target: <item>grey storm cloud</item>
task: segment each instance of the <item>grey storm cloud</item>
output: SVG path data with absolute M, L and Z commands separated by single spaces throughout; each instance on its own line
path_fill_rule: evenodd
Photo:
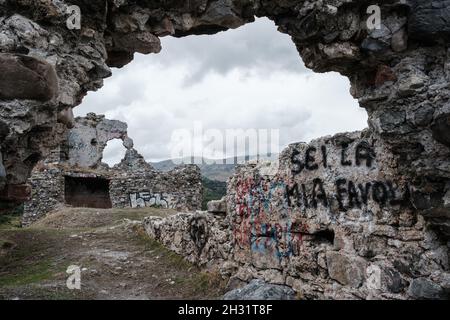
M 281 71 L 299 73 L 307 72 L 289 36 L 278 32 L 274 23 L 267 19 L 260 19 L 255 22 L 235 30 L 220 33 L 214 36 L 197 36 L 194 40 L 184 41 L 183 45 L 179 45 L 180 39 L 168 38 L 163 38 L 163 55 L 161 55 L 160 63 L 189 63 L 195 67 L 194 72 L 187 78 L 187 84 L 197 84 L 207 73 L 214 72 L 225 74 L 237 68 L 244 70 L 257 70 L 262 68 L 266 71 Z
M 255 23 L 211 36 L 192 36 L 178 39 L 167 37 L 162 39 L 163 51 L 156 55 L 136 55 L 133 62 L 121 69 L 113 69 L 113 77 L 106 79 L 104 87 L 97 92 L 88 94 L 82 105 L 75 109 L 75 115 L 82 116 L 89 112 L 104 114 L 109 118 L 127 122 L 130 136 L 134 140 L 136 148 L 148 161 L 171 158 L 171 136 L 177 129 L 192 129 L 194 123 L 200 121 L 205 129 L 280 129 L 280 148 L 292 142 L 305 141 L 321 136 L 344 131 L 358 130 L 367 126 L 367 114 L 349 94 L 349 81 L 336 73 L 316 74 L 305 68 L 289 36 L 278 32 L 274 24 L 266 19 L 258 19 Z M 117 163 L 122 156 L 123 148 L 119 143 L 111 143 L 111 147 L 106 150 L 104 160 L 108 163 Z

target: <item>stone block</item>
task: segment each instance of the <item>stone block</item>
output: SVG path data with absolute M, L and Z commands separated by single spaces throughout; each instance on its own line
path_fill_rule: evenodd
M 412 297 L 416 299 L 444 299 L 445 297 L 443 288 L 437 284 L 426 278 L 417 278 L 412 281 L 409 287 L 408 294 Z
M 327 252 L 326 256 L 327 260 L 328 271 L 331 278 L 335 280 L 344 285 L 349 286 L 356 288 L 360 287 L 366 278 L 366 274 L 367 262 L 363 259 L 359 257 L 340 253 L 341 252 Z
M 444 114 L 439 116 L 435 119 L 434 123 L 431 128 L 433 133 L 433 138 L 437 141 L 447 146 L 448 147 L 450 147 L 450 114 Z
M 208 202 L 207 206 L 207 210 L 209 213 L 220 214 L 226 214 L 227 210 L 226 199 L 225 197 L 220 200 L 213 200 Z
M 231 291 L 226 294 L 223 299 L 226 300 L 295 300 L 295 292 L 290 287 L 279 285 L 268 284 L 261 280 L 253 280 L 246 286 L 242 288 Z

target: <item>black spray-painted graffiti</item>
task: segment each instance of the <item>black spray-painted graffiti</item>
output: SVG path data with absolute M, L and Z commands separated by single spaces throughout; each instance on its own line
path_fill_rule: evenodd
M 298 218 L 296 214 L 322 207 L 328 208 L 331 213 L 335 213 L 335 209 L 342 213 L 352 209 L 359 209 L 364 210 L 369 203 L 380 207 L 400 205 L 405 205 L 410 197 L 410 190 L 408 185 L 399 185 L 391 181 L 379 181 L 375 178 L 367 178 L 364 172 L 374 171 L 373 177 L 377 177 L 376 170 L 376 155 L 373 147 L 367 142 L 363 141 L 351 148 L 346 143 L 342 144 L 334 154 L 329 153 L 326 145 L 318 147 L 310 146 L 303 152 L 294 149 L 291 158 L 292 175 L 281 175 L 271 179 L 260 176 L 253 176 L 243 177 L 237 181 L 234 201 L 236 213 L 233 222 L 233 236 L 235 243 L 235 250 L 250 250 L 254 253 L 275 257 L 274 261 L 281 261 L 283 257 L 300 256 L 305 238 L 316 242 L 333 244 L 335 236 L 333 229 L 324 228 L 318 231 L 315 227 L 310 228 L 308 222 Z M 358 178 L 345 178 L 344 174 L 352 169 L 356 170 L 361 174 L 351 175 Z M 342 174 L 335 174 L 340 170 L 331 170 L 336 161 L 338 166 L 346 167 Z M 326 179 L 327 174 L 335 175 L 335 180 L 330 181 Z M 354 166 L 362 168 L 348 168 Z
M 313 171 L 318 170 L 320 166 L 327 168 L 329 167 L 327 153 L 327 146 L 323 145 L 320 149 L 321 157 L 320 163 L 317 157 L 319 151 L 314 145 L 307 148 L 304 155 L 301 154 L 299 150 L 294 150 L 291 156 L 291 162 L 293 166 L 292 172 L 294 176 L 299 174 L 304 170 Z M 341 144 L 341 155 L 340 164 L 345 167 L 354 165 L 359 166 L 363 165 L 363 162 L 369 168 L 372 166 L 376 158 L 375 152 L 372 146 L 368 142 L 364 141 L 358 144 L 355 149 L 354 161 L 349 157 L 348 144 L 346 143 Z
M 148 191 L 142 191 L 144 192 L 129 193 L 130 204 L 132 208 L 158 207 L 165 208 L 171 208 L 171 200 L 166 197 L 163 193 L 159 193 L 153 194 Z
M 193 216 L 189 222 L 189 226 L 190 230 L 189 230 L 191 238 L 195 245 L 198 251 L 198 252 L 199 257 L 204 248 L 207 242 L 209 234 L 207 221 L 206 221 L 205 217 L 197 216 Z
M 405 204 L 410 198 L 410 193 L 409 186 L 405 186 L 401 191 L 399 187 L 390 181 L 355 182 L 344 178 L 340 178 L 335 181 L 333 196 L 338 202 L 339 210 L 344 212 L 350 209 L 356 208 L 360 209 L 368 204 L 371 200 L 377 203 L 380 207 L 400 205 Z M 302 183 L 295 183 L 286 186 L 286 196 L 289 207 L 293 207 L 312 208 L 317 209 L 319 205 L 326 207 L 330 206 L 332 197 L 326 192 L 324 181 L 317 177 L 310 184 Z M 303 156 L 298 150 L 294 150 L 291 157 L 291 162 L 293 166 L 292 173 L 294 177 L 305 171 L 316 171 L 322 166 L 329 169 L 327 149 L 327 145 L 322 145 L 319 151 L 315 146 L 308 147 Z M 374 148 L 366 141 L 362 141 L 356 145 L 353 157 L 349 151 L 349 146 L 346 142 L 341 144 L 340 157 L 340 165 L 344 167 L 355 166 L 359 167 L 364 165 L 368 168 L 372 167 L 376 159 L 376 154 Z M 318 159 L 317 153 L 321 152 L 321 157 Z
M 360 209 L 364 206 L 367 206 L 369 201 L 372 200 L 377 203 L 380 207 L 402 205 L 406 204 L 410 198 L 410 193 L 409 186 L 405 186 L 403 190 L 390 181 L 383 182 L 381 181 L 358 183 L 343 178 L 336 180 L 334 196 L 337 200 L 339 206 L 339 210 L 344 212 L 350 209 L 356 208 Z M 312 188 L 308 191 L 307 186 L 303 183 L 301 184 L 295 183 L 291 186 L 286 186 L 286 196 L 289 207 L 293 207 L 312 208 L 317 209 L 319 205 L 326 207 L 330 207 L 330 195 L 326 192 L 323 181 L 319 178 L 315 178 L 312 183 Z

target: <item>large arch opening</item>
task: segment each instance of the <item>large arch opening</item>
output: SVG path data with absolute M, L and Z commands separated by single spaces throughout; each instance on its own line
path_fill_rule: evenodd
M 289 33 L 308 66 L 318 72 L 334 70 L 349 77 L 352 83 L 352 94 L 370 114 L 370 130 L 320 139 L 309 145 L 294 146 L 285 167 L 287 174 L 274 186 L 270 180 L 260 179 L 254 184 L 255 167 L 251 167 L 235 180 L 236 198 L 231 202 L 236 234 L 232 235 L 250 261 L 239 261 L 271 273 L 265 275 L 273 279 L 272 271 L 281 270 L 279 260 L 301 255 L 293 272 L 290 286 L 298 288 L 309 299 L 331 294 L 326 298 L 437 298 L 448 294 L 448 258 L 448 130 L 449 126 L 448 87 L 448 29 L 445 24 L 449 16 L 446 5 L 431 8 L 417 1 L 389 2 L 370 7 L 385 17 L 374 29 L 367 25 L 367 2 L 330 2 L 242 1 L 168 1 L 119 1 L 78 1 L 86 15 L 82 32 L 68 31 L 54 19 L 65 7 L 65 1 L 35 3 L 26 8 L 25 0 L 11 7 L 7 1 L 0 27 L 6 36 L 1 45 L 3 69 L 13 69 L 11 80 L 21 82 L 23 73 L 14 69 L 38 71 L 46 76 L 43 86 L 36 88 L 34 77 L 24 83 L 34 90 L 23 92 L 7 80 L 7 100 L 0 124 L 2 141 L 0 173 L 1 199 L 23 201 L 29 193 L 25 181 L 36 161 L 54 145 L 48 138 L 59 137 L 73 122 L 70 112 L 87 92 L 101 87 L 101 80 L 109 75 L 108 66 L 124 65 L 131 61 L 134 52 L 148 53 L 160 51 L 159 37 L 170 34 L 176 37 L 203 33 L 210 34 L 252 22 L 255 15 L 271 17 L 283 32 Z M 214 65 L 215 61 L 202 57 L 212 71 L 206 76 L 188 69 L 181 81 L 175 77 L 184 69 L 177 70 L 171 82 L 172 96 L 177 97 L 175 82 L 192 90 L 193 99 L 175 100 L 176 105 L 188 106 L 188 110 L 176 110 L 184 118 L 205 119 L 208 114 L 202 104 L 220 106 L 221 118 L 213 128 L 245 127 L 241 119 L 293 129 L 295 139 L 284 138 L 279 141 L 284 147 L 289 141 L 310 140 L 298 136 L 298 132 L 315 132 L 309 121 L 320 108 L 313 105 L 311 114 L 301 117 L 282 99 L 272 101 L 274 85 L 282 94 L 294 82 L 286 75 L 277 79 L 276 67 L 262 72 L 262 78 L 271 81 L 269 87 L 251 78 L 258 72 Z M 200 259 L 208 239 L 207 220 L 194 214 L 188 222 L 190 232 L 181 238 L 194 242 L 196 259 Z M 251 213 L 261 214 L 266 208 L 275 208 L 281 217 L 295 218 L 296 221 L 283 221 L 286 227 L 262 222 L 256 235 L 239 216 Z M 121 179 L 119 183 L 131 197 L 116 197 L 122 204 L 134 195 L 135 202 L 155 197 L 169 199 L 175 208 L 178 204 L 173 195 L 153 190 L 130 190 Z M 340 107 L 341 115 L 323 111 L 331 120 L 320 119 L 322 131 L 347 121 L 357 123 Z M 132 170 L 145 164 L 129 140 L 124 141 L 128 150 L 122 166 Z M 144 103 L 123 104 L 131 112 L 145 107 L 159 87 L 155 84 L 146 91 Z M 274 112 L 260 104 L 252 109 L 257 99 L 242 101 L 243 93 L 253 89 L 260 100 L 282 111 Z M 89 140 L 92 146 L 93 170 L 98 169 L 97 156 L 104 146 L 101 139 Z M 161 139 L 164 126 L 139 115 L 139 119 Z M 254 195 L 264 200 L 265 196 L 279 198 L 265 206 L 250 207 Z M 104 123 L 106 128 L 90 128 L 100 138 L 109 125 L 94 116 L 88 119 L 87 125 Z M 306 96 L 315 90 L 311 82 L 298 84 L 296 93 Z M 223 74 L 235 87 L 222 84 L 215 91 L 212 80 Z M 251 261 L 254 257 L 271 251 L 272 261 Z M 147 233 L 157 238 L 162 235 L 153 228 L 152 221 L 147 221 Z M 391 178 L 406 185 L 404 195 L 400 197 L 396 183 Z M 45 175 L 58 172 L 43 168 L 41 181 L 49 182 Z M 316 86 L 321 93 L 333 91 L 324 84 Z M 331 187 L 336 190 L 335 197 L 328 201 L 327 193 Z M 154 157 L 169 143 L 147 153 Z M 317 242 L 320 246 L 307 246 L 305 255 L 303 242 Z M 57 77 L 63 94 L 55 95 Z M 437 236 L 430 226 L 435 226 L 445 237 Z M 330 103 L 337 104 L 337 95 L 329 95 Z M 303 184 L 302 169 L 307 177 L 311 184 Z M 205 90 L 214 95 L 212 100 L 205 99 Z M 160 103 L 171 99 L 154 95 Z M 8 125 L 17 125 L 16 131 L 9 133 Z M 229 155 L 221 153 L 207 152 L 221 158 Z M 28 113 L 28 118 L 16 113 L 17 109 Z M 203 141 L 193 140 L 193 145 L 202 147 Z M 120 130 L 113 133 L 123 138 L 127 136 Z M 188 67 L 195 66 L 195 59 L 189 59 Z M 53 9 L 49 16 L 41 14 L 49 8 Z M 220 57 L 223 52 L 219 51 L 208 55 Z M 178 120 L 173 113 L 164 119 Z M 37 32 L 24 31 L 24 24 Z M 240 94 L 238 101 L 232 99 L 235 92 Z M 288 233 L 285 244 L 280 234 Z M 249 258 L 247 249 L 256 249 Z M 322 170 L 317 177 L 309 173 Z M 308 274 L 298 275 L 298 270 L 304 270 Z M 324 276 L 318 284 L 315 276 Z M 282 212 L 295 207 L 295 212 Z M 303 214 L 306 220 L 296 219 Z
M 121 139 L 115 139 L 108 141 L 106 146 L 103 152 L 102 162 L 106 164 L 111 168 L 120 163 L 122 159 L 124 159 L 127 149 L 124 147 L 123 142 Z
M 230 30 L 213 35 L 193 36 L 181 38 L 162 37 L 162 52 L 151 57 L 136 54 L 134 61 L 122 69 L 113 69 L 113 77 L 106 80 L 103 88 L 87 96 L 81 105 L 74 109 L 75 115 L 82 116 L 89 112 L 105 114 L 109 118 L 123 121 L 128 124 L 129 135 L 133 137 L 136 147 L 148 161 L 153 162 L 157 168 L 168 170 L 173 168 L 171 149 L 173 145 L 171 138 L 173 132 L 180 128 L 193 130 L 196 123 L 201 122 L 203 130 L 214 129 L 224 132 L 228 129 L 280 129 L 279 151 L 291 143 L 302 141 L 307 142 L 315 138 L 341 132 L 361 130 L 367 127 L 367 114 L 350 94 L 349 80 L 337 73 L 316 74 L 304 66 L 290 37 L 277 31 L 273 22 L 264 17 L 235 30 Z M 213 157 L 221 165 L 220 160 L 231 157 L 256 156 L 245 154 L 247 150 L 208 150 L 206 141 L 196 142 L 204 152 L 200 157 Z M 207 178 L 225 181 L 229 174 L 210 174 Z M 219 166 L 224 170 L 230 171 L 229 166 Z M 220 170 L 216 167 L 209 170 L 215 172 Z M 153 81 L 147 81 L 150 75 Z

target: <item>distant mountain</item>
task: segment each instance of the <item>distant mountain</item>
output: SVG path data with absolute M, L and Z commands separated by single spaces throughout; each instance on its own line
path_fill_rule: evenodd
M 209 180 L 226 182 L 228 178 L 234 174 L 236 165 L 234 164 L 225 164 L 228 163 L 244 163 L 245 157 L 240 157 L 235 160 L 231 159 L 217 160 L 213 160 L 197 158 L 193 162 L 192 159 L 188 159 L 176 161 L 176 163 L 172 160 L 165 160 L 165 161 L 150 163 L 156 170 L 163 171 L 169 171 L 175 168 L 179 164 L 183 163 L 186 164 L 194 163 L 199 166 L 203 176 L 209 179 Z M 270 159 L 275 159 L 279 155 L 273 155 Z M 251 157 L 246 161 L 257 158 L 255 157 Z M 212 163 L 214 164 L 207 164 Z
M 217 181 L 226 182 L 228 178 L 234 174 L 235 170 L 235 164 L 223 164 L 222 165 L 223 161 L 218 161 L 218 163 L 212 164 L 206 164 L 211 161 L 203 161 L 201 165 L 199 165 L 202 175 L 210 180 Z M 180 163 L 178 160 L 176 165 L 172 160 L 166 160 L 161 162 L 151 163 L 151 164 L 156 170 L 163 171 L 169 171 L 175 168 Z M 185 161 L 181 163 L 187 164 L 192 163 L 191 161 Z

